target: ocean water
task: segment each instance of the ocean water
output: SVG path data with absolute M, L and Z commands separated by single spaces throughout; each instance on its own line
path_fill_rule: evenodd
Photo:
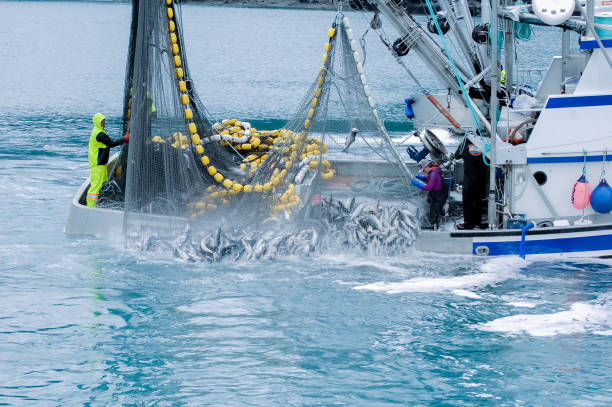
M 361 257 L 342 253 L 311 258 L 291 257 L 256 263 L 193 264 L 162 255 L 123 250 L 120 240 L 66 235 L 62 232 L 72 196 L 88 173 L 86 154 L 91 115 L 99 110 L 109 116 L 110 134 L 118 137 L 130 11 L 128 5 L 78 2 L 0 2 L 0 201 L 0 405 L 31 406 L 106 405 L 228 405 L 603 406 L 612 405 L 612 318 L 611 261 L 598 259 L 526 261 L 516 258 L 486 260 L 415 252 L 401 258 Z M 334 13 L 327 11 L 184 6 L 183 22 L 190 66 L 200 95 L 216 118 L 236 117 L 277 126 L 287 120 L 318 69 L 322 46 Z M 368 34 L 366 74 L 384 120 L 401 129 L 403 97 L 416 90 L 375 38 Z M 543 67 L 559 48 L 551 29 L 539 29 L 518 55 L 529 67 Z M 408 61 L 428 86 L 437 86 L 413 57 Z M 348 12 L 356 27 L 366 28 L 366 16 Z

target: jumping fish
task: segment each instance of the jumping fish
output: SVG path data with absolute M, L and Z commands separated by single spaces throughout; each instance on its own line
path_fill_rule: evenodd
M 358 134 L 359 130 L 356 128 L 352 128 L 350 132 L 347 135 L 345 142 L 345 146 L 342 152 L 348 152 L 349 147 L 355 142 L 357 134 Z

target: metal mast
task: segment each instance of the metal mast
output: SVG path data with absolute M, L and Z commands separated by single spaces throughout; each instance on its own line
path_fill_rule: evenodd
M 495 158 L 496 154 L 497 124 L 497 112 L 498 102 L 497 93 L 499 85 L 499 59 L 498 36 L 498 29 L 499 23 L 498 12 L 499 0 L 491 0 L 491 7 L 491 68 L 490 84 L 491 92 L 489 112 L 491 126 L 490 127 L 490 143 L 491 149 L 489 157 L 490 166 L 489 181 L 488 212 L 488 220 L 490 228 L 497 228 L 496 199 L 496 167 Z

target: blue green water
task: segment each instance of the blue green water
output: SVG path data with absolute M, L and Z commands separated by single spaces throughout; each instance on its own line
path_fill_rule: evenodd
M 0 405 L 30 406 L 105 405 L 230 405 L 603 406 L 612 404 L 611 368 L 612 302 L 612 261 L 592 259 L 524 261 L 516 258 L 483 260 L 415 252 L 404 258 L 363 258 L 342 254 L 313 258 L 286 258 L 260 263 L 197 264 L 122 249 L 119 242 L 62 234 L 72 194 L 87 175 L 86 147 L 91 115 L 100 110 L 109 116 L 111 135 L 118 136 L 130 12 L 128 5 L 99 3 L 0 2 L 0 211 Z M 274 127 L 288 119 L 318 68 L 322 44 L 334 12 L 185 6 L 183 19 L 189 60 L 199 94 L 215 116 L 262 120 Z M 403 123 L 401 101 L 415 89 L 373 37 L 368 37 L 368 80 L 382 116 L 390 123 Z M 523 55 L 534 66 L 542 66 L 558 48 L 550 30 L 541 29 L 535 35 L 546 47 L 528 43 Z M 413 58 L 409 60 L 427 84 L 431 77 Z M 367 20 L 359 14 L 349 13 L 355 25 L 364 28 Z

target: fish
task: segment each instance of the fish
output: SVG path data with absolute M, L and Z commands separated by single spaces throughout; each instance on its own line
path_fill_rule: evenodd
M 340 151 L 347 153 L 350 146 L 355 142 L 357 134 L 358 134 L 359 130 L 356 128 L 352 128 L 350 132 L 347 135 L 345 142 L 345 146 L 343 150 Z

